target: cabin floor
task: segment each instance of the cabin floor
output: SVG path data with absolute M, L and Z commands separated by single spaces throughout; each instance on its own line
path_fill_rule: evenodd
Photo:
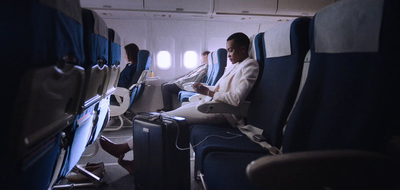
M 94 189 L 103 190 L 134 190 L 135 188 L 134 179 L 134 175 L 131 175 L 117 163 L 117 159 L 103 150 L 100 145 L 97 141 L 85 149 L 84 154 L 80 160 L 78 164 L 83 167 L 88 163 L 95 163 L 104 162 L 105 166 L 105 173 L 103 179 L 102 178 L 103 184 L 85 187 L 74 186 L 73 188 L 76 189 L 90 190 Z M 126 141 L 132 134 L 132 127 L 127 126 L 117 131 L 103 131 L 101 135 L 105 136 L 111 140 L 116 143 L 122 143 Z M 203 189 L 200 182 L 198 182 L 191 176 L 191 186 L 191 190 L 201 190 Z M 124 159 L 129 160 L 133 160 L 133 152 L 131 151 L 126 154 Z M 67 179 L 63 179 L 60 184 L 71 184 Z M 191 175 L 193 174 L 193 166 L 195 160 L 191 159 Z M 95 155 L 89 156 L 94 153 L 96 149 L 96 146 L 98 146 L 98 151 Z

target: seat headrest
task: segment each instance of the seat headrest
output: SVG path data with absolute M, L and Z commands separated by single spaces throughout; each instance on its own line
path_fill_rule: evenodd
M 82 19 L 80 1 L 78 0 L 39 0 L 40 3 L 47 6 L 59 11 L 72 18 L 81 24 L 82 24 Z
M 361 52 L 377 52 L 379 48 L 379 38 L 383 9 L 383 1 L 377 0 L 368 0 L 360 1 L 351 0 L 347 1 L 340 1 L 326 7 L 317 13 L 314 18 L 314 34 L 315 52 L 324 53 L 338 53 Z
M 108 38 L 108 28 L 105 22 L 96 12 L 92 11 L 94 19 L 94 33 L 102 36 L 106 38 L 107 40 Z
M 256 49 L 254 41 L 255 41 L 256 34 L 255 34 L 251 36 L 250 39 L 250 44 L 248 52 L 249 56 L 249 58 L 256 59 L 256 52 L 255 48 Z
M 219 64 L 221 65 L 220 61 L 223 61 L 221 62 L 225 61 L 224 58 L 227 57 L 227 51 L 225 49 L 221 48 L 212 53 L 213 64 Z
M 108 30 L 109 36 L 109 40 L 116 44 L 121 45 L 121 41 L 120 37 L 116 31 L 114 29 L 110 28 Z
M 265 49 L 266 55 L 266 57 L 269 58 L 279 57 L 291 55 L 291 50 L 290 31 L 291 25 L 293 21 L 292 19 L 291 21 L 285 22 L 275 26 L 265 31 L 264 36 L 264 42 L 266 50 Z

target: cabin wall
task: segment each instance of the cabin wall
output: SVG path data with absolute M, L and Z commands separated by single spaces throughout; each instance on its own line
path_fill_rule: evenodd
M 132 106 L 134 111 L 138 112 L 149 111 L 154 111 L 162 107 L 161 84 L 174 79 L 190 71 L 192 69 L 186 69 L 183 65 L 183 56 L 186 51 L 196 51 L 199 55 L 199 60 L 201 52 L 206 50 L 213 51 L 219 48 L 225 48 L 227 37 L 236 32 L 242 32 L 250 36 L 265 30 L 278 22 L 274 21 L 256 22 L 241 22 L 219 21 L 195 20 L 190 20 L 176 19 L 172 20 L 164 19 L 140 19 L 135 18 L 131 19 L 105 19 L 107 26 L 114 29 L 120 36 L 121 40 L 121 58 L 122 68 L 125 67 L 126 61 L 124 57 L 124 51 L 123 46 L 130 43 L 134 43 L 138 45 L 140 49 L 148 49 L 152 54 L 151 69 L 160 80 L 148 82 L 145 91 L 138 101 Z M 171 53 L 171 66 L 168 70 L 161 69 L 156 66 L 158 51 L 167 51 Z M 178 101 L 175 106 L 179 106 Z
M 188 72 L 191 69 L 186 69 L 183 65 L 183 54 L 190 50 L 198 52 L 199 56 L 204 50 L 213 51 L 219 48 L 225 48 L 226 42 L 226 38 L 230 35 L 236 32 L 242 32 L 250 36 L 266 29 L 278 22 L 260 23 L 232 22 L 192 20 L 166 20 L 132 19 L 105 19 L 107 26 L 117 31 L 121 38 L 122 44 L 121 48 L 122 54 L 121 62 L 124 67 L 126 63 L 123 46 L 130 43 L 134 43 L 138 45 L 140 49 L 148 49 L 152 54 L 152 64 L 151 69 L 161 78 L 159 83 L 161 84 L 172 79 Z M 162 70 L 155 66 L 157 59 L 156 54 L 163 50 L 169 51 L 172 56 L 172 65 L 170 69 L 166 70 Z

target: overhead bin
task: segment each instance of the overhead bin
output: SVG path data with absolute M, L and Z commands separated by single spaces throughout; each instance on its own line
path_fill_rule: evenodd
M 157 0 L 144 0 L 144 9 L 148 11 L 157 11 L 178 12 L 198 13 L 202 13 L 206 14 L 210 12 L 211 10 L 212 0 L 161 0 L 163 1 Z
M 278 9 L 276 14 L 279 15 L 301 16 L 313 16 L 317 11 L 326 6 L 336 1 L 337 0 L 278 0 Z
M 254 15 L 273 15 L 276 13 L 277 9 L 277 2 L 278 0 L 239 0 L 231 1 L 233 0 L 214 0 L 214 14 L 219 15 L 247 15 L 245 14 Z
M 143 10 L 143 0 L 111 0 L 113 1 L 107 0 L 80 0 L 81 4 L 81 6 L 86 8 L 93 9 L 122 9 L 139 10 Z

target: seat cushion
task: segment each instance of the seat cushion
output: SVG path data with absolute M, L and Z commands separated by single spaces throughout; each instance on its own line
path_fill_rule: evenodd
M 252 184 L 249 180 L 246 175 L 246 170 L 247 166 L 250 162 L 263 156 L 268 155 L 263 153 L 237 152 L 217 152 L 208 153 L 204 161 L 204 165 L 208 165 L 204 169 L 204 179 L 208 190 L 217 190 L 221 189 L 238 190 L 253 190 L 259 189 Z
M 253 142 L 246 136 L 241 133 L 237 128 L 233 128 L 229 125 L 194 125 L 191 129 L 191 144 L 195 152 L 195 165 L 198 170 L 203 171 L 203 161 L 207 154 L 211 152 L 217 151 L 228 152 L 243 152 L 260 153 L 267 154 L 268 151 L 264 149 L 259 145 Z

